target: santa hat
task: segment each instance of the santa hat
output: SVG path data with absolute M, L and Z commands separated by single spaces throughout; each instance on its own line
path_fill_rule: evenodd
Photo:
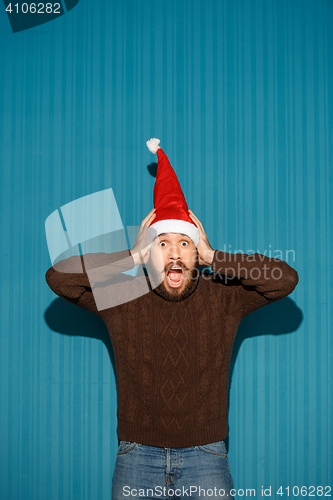
M 161 141 L 157 139 L 150 139 L 147 143 L 148 149 L 153 153 L 157 153 L 158 159 L 158 165 L 156 179 L 154 189 L 154 204 L 156 216 L 149 228 L 147 234 L 147 242 L 149 247 L 155 237 L 162 233 L 182 233 L 190 237 L 197 247 L 199 240 L 199 230 L 195 224 L 189 216 L 187 203 L 175 173 L 166 155 L 158 145 Z

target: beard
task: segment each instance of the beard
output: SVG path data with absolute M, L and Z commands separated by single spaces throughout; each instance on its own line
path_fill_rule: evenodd
M 166 288 L 163 281 L 161 283 L 160 274 L 152 265 L 149 271 L 149 275 L 151 286 L 154 292 L 155 292 L 166 300 L 175 302 L 183 300 L 193 293 L 198 283 L 199 271 L 199 265 L 198 261 L 193 268 L 189 269 L 181 262 L 178 262 L 174 263 L 183 268 L 183 272 L 186 271 L 188 272 L 188 278 L 183 279 L 188 281 L 185 286 L 180 291 L 176 288 L 171 288 L 170 290 Z M 163 269 L 166 274 L 168 269 L 168 268 Z

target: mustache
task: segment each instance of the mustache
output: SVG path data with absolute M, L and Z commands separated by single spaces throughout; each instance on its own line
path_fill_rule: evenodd
M 166 266 L 165 265 L 164 271 L 167 272 L 172 268 L 176 266 L 179 267 L 180 267 L 184 270 L 190 270 L 180 261 L 175 262 L 171 263 Z

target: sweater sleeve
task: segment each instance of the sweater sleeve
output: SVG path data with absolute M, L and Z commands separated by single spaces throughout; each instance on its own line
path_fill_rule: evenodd
M 214 253 L 212 265 L 213 275 L 218 275 L 226 280 L 238 279 L 241 283 L 235 290 L 236 303 L 235 306 L 237 310 L 242 317 L 269 303 L 282 299 L 292 293 L 298 282 L 298 275 L 295 269 L 282 260 L 267 257 L 258 253 L 250 254 L 232 254 L 217 250 Z
M 134 266 L 134 260 L 129 250 L 109 254 L 107 253 L 86 254 L 83 256 L 73 256 L 58 262 L 54 266 L 49 268 L 45 275 L 46 281 L 52 291 L 60 297 L 93 313 L 99 315 L 99 309 L 96 304 L 92 289 L 93 285 L 102 286 L 112 279 L 119 280 L 113 284 L 113 288 L 118 288 L 136 279 L 132 276 L 121 274 L 125 271 L 132 269 Z

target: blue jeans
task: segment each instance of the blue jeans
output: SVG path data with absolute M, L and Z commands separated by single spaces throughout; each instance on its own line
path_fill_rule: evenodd
M 112 483 L 112 500 L 123 500 L 135 498 L 142 499 L 174 499 L 225 498 L 233 498 L 233 485 L 225 443 L 221 441 L 200 446 L 180 448 L 164 448 L 144 445 L 133 442 L 121 441 L 118 449 Z

